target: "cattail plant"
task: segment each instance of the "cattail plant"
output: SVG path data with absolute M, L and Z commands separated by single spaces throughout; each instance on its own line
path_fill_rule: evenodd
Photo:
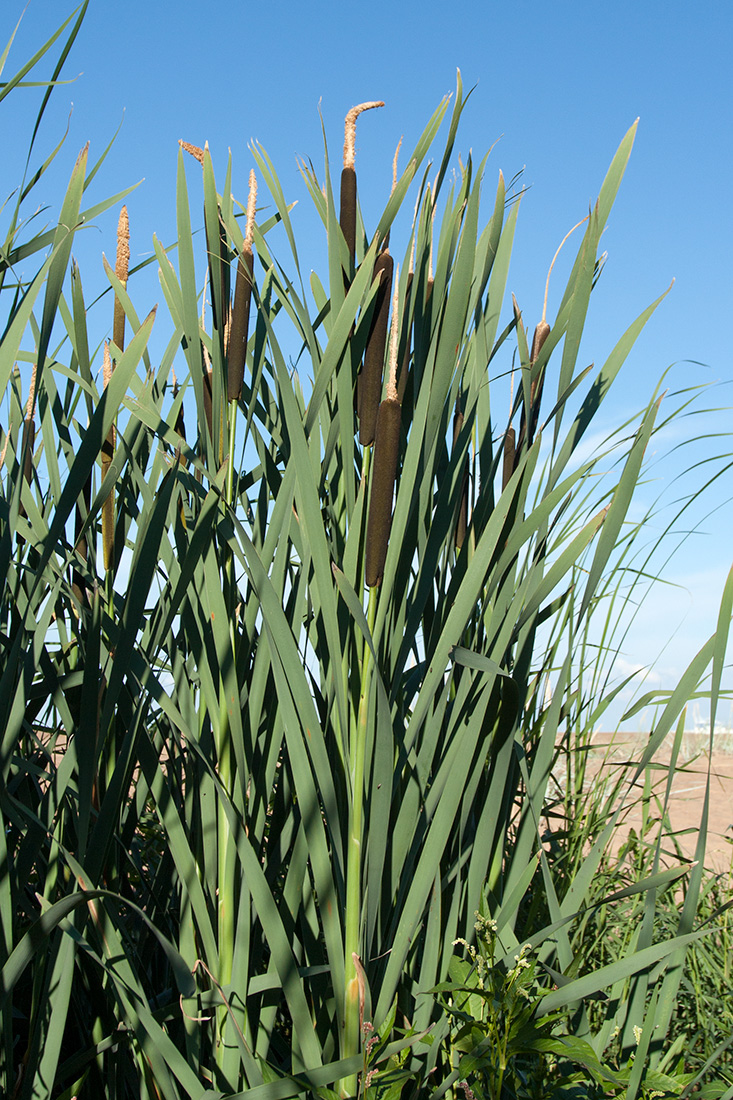
M 369 101 L 350 108 L 345 118 L 345 129 L 340 197 L 340 224 L 352 262 L 355 262 L 355 253 L 357 202 L 357 185 L 355 167 L 355 153 L 356 121 L 359 115 L 368 110 L 384 106 L 384 101 Z
M 373 587 L 379 584 L 382 578 L 391 528 L 394 488 L 398 462 L 401 421 L 401 407 L 396 384 L 399 336 L 398 314 L 399 294 L 398 275 L 396 275 L 392 311 L 392 320 L 389 357 L 389 375 L 384 400 L 379 404 L 375 430 L 374 455 L 371 472 L 370 500 L 366 542 L 365 580 L 368 587 Z
M 664 871 L 639 886 L 647 916 L 622 960 L 595 973 L 578 948 L 598 879 L 603 839 L 579 847 L 577 878 L 542 840 L 557 746 L 571 728 L 589 729 L 608 702 L 606 654 L 619 645 L 605 595 L 625 589 L 615 563 L 627 549 L 628 512 L 659 406 L 652 399 L 621 446 L 579 460 L 579 445 L 655 304 L 638 317 L 585 392 L 576 367 L 577 341 L 566 339 L 546 426 L 531 416 L 553 344 L 582 331 L 598 244 L 631 151 L 632 129 L 614 158 L 549 337 L 543 326 L 529 351 L 524 330 L 502 319 L 518 207 L 501 180 L 487 209 L 486 170 L 466 161 L 448 202 L 442 189 L 465 101 L 460 76 L 451 117 L 447 98 L 433 112 L 381 217 L 368 264 L 361 267 L 353 148 L 342 182 L 341 229 L 332 181 L 304 176 L 327 232 L 328 274 L 301 297 L 287 257 L 270 255 L 269 228 L 280 223 L 297 272 L 303 268 L 284 188 L 262 148 L 252 150 L 273 216 L 254 230 L 263 290 L 252 288 L 254 187 L 250 184 L 244 242 L 233 212 L 232 184 L 217 191 L 210 155 L 181 143 L 203 165 L 207 263 L 198 265 L 182 153 L 176 193 L 177 249 L 170 255 L 154 240 L 173 336 L 155 375 L 140 367 L 153 319 L 127 338 L 116 326 L 105 354 L 104 399 L 97 402 L 86 335 L 95 318 L 75 292 L 72 315 L 61 295 L 73 227 L 81 224 L 84 163 L 75 170 L 45 273 L 17 299 L 0 337 L 0 363 L 20 411 L 13 365 L 39 328 L 38 387 L 43 392 L 43 475 L 27 495 L 22 463 L 2 470 L 2 622 L 20 625 L 0 646 L 1 909 L 0 1081 L 18 1082 L 17 1100 L 43 1095 L 190 1098 L 251 1095 L 267 1098 L 454 1095 L 471 1073 L 471 1026 L 453 1047 L 444 983 L 456 972 L 455 945 L 497 922 L 497 965 L 507 971 L 530 939 L 551 976 L 539 1011 L 546 1018 L 569 1007 L 587 1043 L 557 1042 L 599 1058 L 617 1026 L 662 1036 L 672 1010 L 693 922 L 694 868 L 678 933 L 660 940 L 655 912 Z M 88 525 L 87 479 L 116 425 L 116 545 L 126 538 L 130 568 L 118 569 L 111 609 L 90 589 L 81 613 L 69 583 L 71 511 Z M 395 287 L 384 399 L 380 350 L 373 448 L 354 438 L 354 375 L 366 341 L 380 243 L 397 253 L 400 212 L 413 185 L 420 218 Z M 196 406 L 202 447 L 187 466 L 170 458 L 170 385 L 173 361 Z M 511 363 L 511 335 L 519 346 L 527 427 L 515 460 L 510 416 L 503 471 L 496 396 Z M 670 732 L 714 655 L 720 672 L 726 646 L 722 627 L 660 709 L 648 752 Z M 37 570 L 5 534 L 19 488 L 25 495 Z M 457 446 L 470 436 L 476 456 L 469 515 Z M 257 336 L 250 386 L 245 387 L 248 293 Z M 44 378 L 42 362 L 54 324 L 67 329 Z M 210 339 L 198 305 L 213 283 L 214 324 Z M 232 440 L 244 413 L 249 437 L 235 468 Z M 605 625 L 601 652 L 588 624 L 598 606 Z M 40 287 L 47 287 L 40 327 L 31 312 Z M 232 318 L 226 280 L 238 252 Z M 428 186 L 425 165 L 436 156 L 442 172 Z M 583 1002 L 609 985 L 614 993 L 585 1010 Z M 609 807 L 601 827 L 610 837 L 616 810 Z M 105 552 L 114 525 L 103 518 Z M 88 428 L 75 410 L 87 400 Z

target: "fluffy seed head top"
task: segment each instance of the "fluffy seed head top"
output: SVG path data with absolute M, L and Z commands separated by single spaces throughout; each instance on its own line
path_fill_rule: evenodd
M 389 375 L 384 398 L 391 400 L 398 400 L 398 393 L 396 384 L 399 335 L 398 315 L 399 295 L 399 268 L 395 267 L 394 288 L 392 307 L 392 318 L 390 335 L 389 358 Z
M 118 279 L 126 286 L 128 276 L 130 253 L 129 241 L 130 237 L 128 212 L 126 205 L 123 205 L 120 212 L 117 231 L 117 245 L 115 273 Z
M 196 159 L 203 165 L 204 159 L 204 150 L 181 139 L 179 139 L 179 144 L 182 148 Z
M 356 118 L 363 112 L 370 109 L 381 107 L 385 105 L 383 101 L 370 101 L 355 106 L 350 109 L 345 118 L 345 132 L 343 166 L 345 168 L 354 168 L 355 152 Z
M 105 388 L 107 387 L 111 379 L 112 371 L 112 365 L 108 341 L 105 341 L 104 345 L 103 362 L 103 383 Z
M 37 363 L 33 362 L 29 394 L 26 407 L 25 420 L 30 421 L 33 416 L 35 404 L 36 378 L 37 374 Z
M 246 219 L 246 227 L 244 243 L 245 250 L 251 252 L 252 248 L 254 223 L 255 217 L 257 193 L 257 183 L 254 168 L 249 173 L 249 188 Z

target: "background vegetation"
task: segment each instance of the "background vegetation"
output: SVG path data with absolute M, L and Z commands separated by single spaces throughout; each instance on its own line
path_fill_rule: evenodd
M 0 847 L 0 1077 L 9 1096 L 213 1097 L 680 1095 L 702 1086 L 708 1096 L 733 1096 L 730 1013 L 721 965 L 729 940 L 728 886 L 705 872 L 706 797 L 694 865 L 668 858 L 667 791 L 644 788 L 645 827 L 620 854 L 612 844 L 623 807 L 666 739 L 675 765 L 688 702 L 711 672 L 711 730 L 719 701 L 733 586 L 725 586 L 717 629 L 661 705 L 642 755 L 603 786 L 583 781 L 591 736 L 620 686 L 612 676 L 621 631 L 646 579 L 646 521 L 629 518 L 649 442 L 690 397 L 652 392 L 638 416 L 589 453 L 583 446 L 636 338 L 661 298 L 632 321 L 600 368 L 577 363 L 588 303 L 601 273 L 598 245 L 632 149 L 635 127 L 624 136 L 593 207 L 568 245 L 578 250 L 557 315 L 528 327 L 519 303 L 503 303 L 519 202 L 502 177 L 490 192 L 486 160 L 460 159 L 455 144 L 465 98 L 459 75 L 456 93 L 436 108 L 414 150 L 400 154 L 392 192 L 375 227 L 362 225 L 349 140 L 339 189 L 326 152 L 323 173 L 304 163 L 301 180 L 324 226 L 326 265 L 319 276 L 299 253 L 290 202 L 263 147 L 255 144 L 248 199 L 235 200 L 230 167 L 219 190 L 208 149 L 179 153 L 176 248 L 154 243 L 163 301 L 135 304 L 125 211 L 120 217 L 115 268 L 104 262 L 108 292 L 95 310 L 72 254 L 75 232 L 126 195 L 86 208 L 85 191 L 100 166 L 80 152 L 54 228 L 36 232 L 29 216 L 46 164 L 29 171 L 4 207 L 0 378 L 5 396 L 0 533 L 2 604 Z M 56 48 L 58 78 L 85 13 L 86 3 L 0 91 L 3 100 Z M 148 352 L 154 325 L 171 333 L 160 357 Z M 258 218 L 255 185 L 268 193 L 273 215 Z M 270 251 L 276 226 L 289 255 Z

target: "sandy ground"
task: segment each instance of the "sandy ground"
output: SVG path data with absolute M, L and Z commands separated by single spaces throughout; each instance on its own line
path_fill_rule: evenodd
M 670 822 L 685 856 L 693 860 L 699 832 L 709 768 L 710 784 L 708 834 L 705 861 L 706 866 L 718 872 L 730 872 L 733 861 L 733 753 L 714 750 L 711 757 L 707 751 L 707 737 L 692 734 L 686 736 L 675 770 L 668 809 Z M 638 740 L 628 735 L 609 756 L 599 748 L 592 756 L 594 772 L 614 768 L 623 760 L 639 760 L 641 745 Z M 656 768 L 652 771 L 654 790 L 663 798 L 668 776 L 670 753 L 663 747 L 655 758 Z M 618 833 L 621 841 L 631 827 L 638 829 L 641 822 L 641 809 L 633 805 Z M 610 735 L 597 734 L 593 743 L 606 746 L 610 740 Z M 635 801 L 632 793 L 626 802 Z M 638 782 L 643 785 L 643 775 Z

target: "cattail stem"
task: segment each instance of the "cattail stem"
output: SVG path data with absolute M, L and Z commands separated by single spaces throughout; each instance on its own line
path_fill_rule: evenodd
M 365 795 L 364 785 L 366 761 L 368 706 L 373 659 L 370 647 L 365 645 L 362 665 L 359 704 L 355 724 L 352 717 L 350 763 L 351 799 L 346 880 L 346 900 L 344 925 L 345 969 L 344 1029 L 341 1056 L 346 1058 L 358 1053 L 360 1046 L 360 1002 L 359 979 L 356 960 L 360 955 L 360 934 L 362 923 L 362 839 Z M 373 632 L 377 610 L 377 590 L 373 588 L 370 593 L 367 614 L 368 628 Z M 356 1096 L 356 1075 L 341 1081 L 339 1091 L 342 1097 Z

